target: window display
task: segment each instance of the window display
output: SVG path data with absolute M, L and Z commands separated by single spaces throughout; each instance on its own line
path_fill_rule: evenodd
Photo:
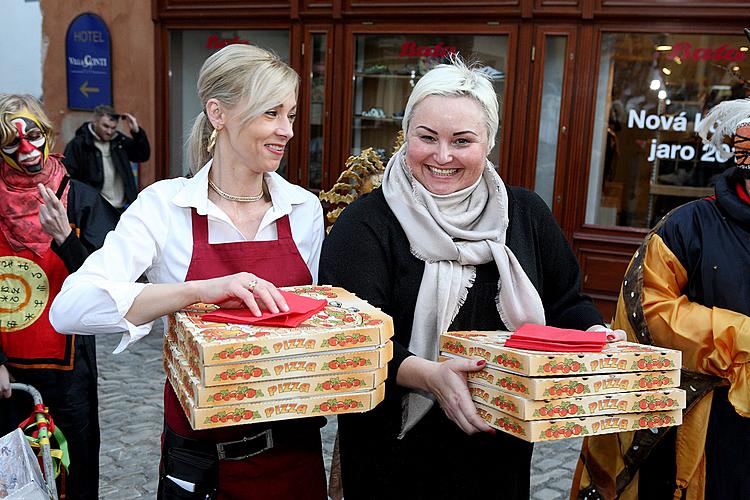
M 750 96 L 748 41 L 742 35 L 647 34 L 606 33 L 602 37 L 593 142 L 585 223 L 601 225 L 650 228 L 671 209 L 695 198 L 712 195 L 715 178 L 734 163 L 732 159 L 726 160 L 712 146 L 703 144 L 694 132 L 708 110 L 721 101 Z M 729 151 L 729 144 L 721 146 Z
M 466 60 L 479 62 L 492 80 L 500 102 L 500 129 L 502 126 L 508 36 L 482 36 L 421 34 L 417 35 L 377 35 L 357 35 L 353 81 L 354 88 L 353 101 L 354 116 L 351 154 L 357 155 L 363 149 L 373 147 L 384 160 L 388 159 L 402 122 L 404 106 L 412 88 L 422 75 L 445 60 L 450 54 L 458 52 Z M 496 144 L 489 157 L 496 166 L 499 161 L 499 148 Z M 499 143 L 500 132 L 499 128 L 495 143 Z

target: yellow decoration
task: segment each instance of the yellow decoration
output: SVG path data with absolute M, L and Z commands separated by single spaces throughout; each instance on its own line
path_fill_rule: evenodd
M 48 278 L 42 268 L 32 261 L 21 257 L 13 256 L 5 256 L 0 258 L 0 332 L 13 332 L 21 330 L 33 324 L 43 313 L 49 301 L 49 283 Z

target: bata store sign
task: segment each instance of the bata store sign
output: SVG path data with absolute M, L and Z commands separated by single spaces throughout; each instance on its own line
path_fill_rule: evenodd
M 417 42 L 412 40 L 413 41 L 405 41 L 401 46 L 399 57 L 446 57 L 447 55 L 456 53 L 458 49 L 454 46 L 449 46 L 441 41 L 433 46 L 429 45 L 418 45 Z
M 229 45 L 236 44 L 242 44 L 249 45 L 250 41 L 246 39 L 242 39 L 238 36 L 235 35 L 233 38 L 222 38 L 215 34 L 208 36 L 205 47 L 209 49 L 220 49 Z
M 740 48 L 735 48 L 724 45 L 715 48 L 705 47 L 694 47 L 690 42 L 685 41 L 674 44 L 668 58 L 675 60 L 695 60 L 732 61 L 736 62 L 743 61 L 747 52 L 743 52 Z

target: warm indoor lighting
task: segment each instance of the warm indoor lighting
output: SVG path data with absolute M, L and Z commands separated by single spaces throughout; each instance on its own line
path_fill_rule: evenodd
M 742 46 L 739 48 L 740 52 L 746 52 L 748 51 L 748 47 L 744 46 Z
M 674 62 L 678 64 L 681 64 L 682 62 L 681 58 L 677 56 L 676 55 L 673 59 Z
M 663 89 L 659 91 L 657 95 L 660 100 L 662 100 L 666 98 L 667 94 L 666 90 Z
M 657 79 L 653 79 L 650 83 L 650 89 L 652 90 L 656 90 L 660 88 L 661 86 L 661 84 L 660 80 Z
M 730 69 L 732 69 L 732 71 L 737 72 L 741 69 L 740 68 L 739 66 L 734 66 Z
M 663 66 L 662 71 L 665 75 L 671 75 L 672 71 L 668 68 Z
M 671 45 L 659 45 L 657 46 L 656 47 L 656 51 L 660 51 L 660 52 L 673 50 Z

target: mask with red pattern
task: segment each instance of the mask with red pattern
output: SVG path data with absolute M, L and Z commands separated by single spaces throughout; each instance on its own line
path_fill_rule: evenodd
M 713 107 L 699 125 L 697 131 L 704 142 L 712 145 L 723 159 L 729 159 L 732 155 L 724 146 L 724 140 L 733 136 L 734 158 L 737 167 L 736 175 L 744 179 L 750 179 L 750 99 L 737 99 L 722 102 Z
M 29 175 L 35 175 L 40 173 L 49 155 L 47 138 L 38 119 L 25 109 L 10 116 L 9 121 L 10 126 L 15 128 L 16 132 L 14 139 L 0 149 L 0 154 L 7 165 L 22 173 Z

